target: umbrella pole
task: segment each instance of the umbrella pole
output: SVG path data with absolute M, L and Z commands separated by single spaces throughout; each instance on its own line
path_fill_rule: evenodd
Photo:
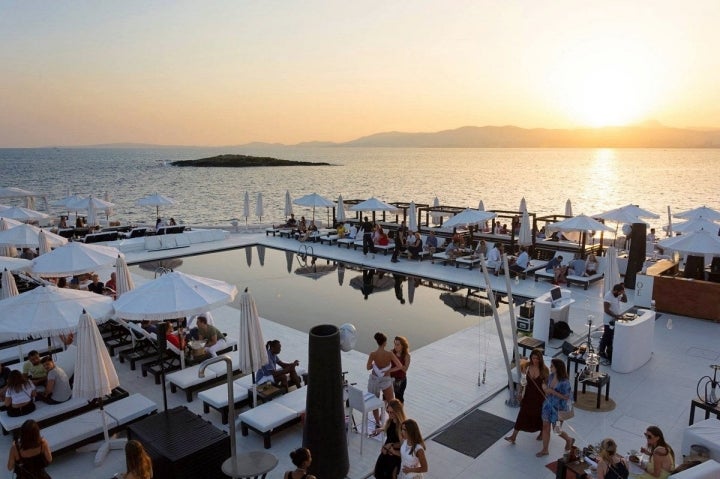
M 106 415 L 103 404 L 102 395 L 99 399 L 99 406 L 102 418 L 104 440 L 78 448 L 77 451 L 82 452 L 97 451 L 94 461 L 94 465 L 98 466 L 103 462 L 110 450 L 115 449 L 123 449 L 126 443 L 126 439 L 110 439 Z

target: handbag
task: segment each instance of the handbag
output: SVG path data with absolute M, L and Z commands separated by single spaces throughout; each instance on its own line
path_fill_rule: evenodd
M 572 402 L 568 399 L 566 409 L 559 409 L 558 412 L 558 419 L 561 421 L 566 421 L 574 417 L 574 408 Z

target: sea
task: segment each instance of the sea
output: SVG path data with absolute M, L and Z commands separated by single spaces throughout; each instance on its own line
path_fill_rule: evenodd
M 136 206 L 137 199 L 156 192 L 174 199 L 176 205 L 161 208 L 160 215 L 188 225 L 227 226 L 234 217 L 249 226 L 284 222 L 285 191 L 295 198 L 315 192 L 335 201 L 340 194 L 345 199 L 366 199 L 373 196 L 388 202 L 399 201 L 431 204 L 436 196 L 441 205 L 477 208 L 481 200 L 486 209 L 517 211 L 522 197 L 526 200 L 528 211 L 543 215 L 564 213 L 567 199 L 571 200 L 573 214 L 594 214 L 631 203 L 659 214 L 662 218 L 648 221 L 653 228 L 667 224 L 668 206 L 673 213 L 703 205 L 720 209 L 720 198 L 717 193 L 720 176 L 720 149 L 583 149 L 519 148 L 489 149 L 306 147 L 269 146 L 265 147 L 186 148 L 56 148 L 0 149 L 0 186 L 12 186 L 34 191 L 47 197 L 49 204 L 70 194 L 109 196 L 116 205 L 110 218 L 126 223 L 155 223 L 155 208 Z M 235 168 L 177 167 L 169 166 L 172 161 L 204 158 L 221 154 L 241 154 L 326 163 L 331 166 L 300 166 Z M 312 209 L 294 206 L 295 215 L 313 216 Z M 263 216 L 256 215 L 257 195 L 262 194 Z M 244 192 L 250 195 L 249 216 L 244 216 Z M 329 213 L 324 208 L 315 210 L 316 218 L 327 219 Z M 49 206 L 54 213 L 63 213 L 63 208 Z M 21 200 L 3 200 L 7 204 L 21 204 Z

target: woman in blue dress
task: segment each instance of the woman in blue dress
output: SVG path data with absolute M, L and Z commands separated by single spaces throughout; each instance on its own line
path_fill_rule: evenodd
M 543 384 L 543 391 L 545 395 L 545 399 L 543 403 L 541 415 L 543 423 L 542 430 L 542 450 L 535 455 L 541 457 L 549 454 L 548 448 L 549 446 L 551 426 L 555 426 L 559 419 L 559 411 L 567 409 L 571 397 L 572 389 L 565 364 L 561 359 L 555 358 L 551 360 L 550 373 L 547 383 Z M 570 450 L 575 442 L 574 438 L 570 437 L 566 432 L 560 430 L 559 434 L 566 442 L 566 450 Z

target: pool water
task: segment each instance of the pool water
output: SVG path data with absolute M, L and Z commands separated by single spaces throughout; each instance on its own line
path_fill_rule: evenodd
M 488 319 L 490 314 L 488 302 L 473 297 L 466 299 L 466 290 L 451 291 L 446 285 L 380 271 L 365 271 L 319 258 L 313 264 L 309 257 L 306 262 L 293 253 L 260 246 L 239 249 L 196 256 L 132 267 L 133 273 L 153 277 L 155 266 L 164 265 L 186 273 L 222 280 L 236 285 L 240 292 L 247 287 L 255 299 L 260 316 L 304 332 L 319 324 L 332 324 L 339 326 L 349 322 L 356 327 L 358 335 L 355 349 L 368 353 L 377 347 L 372 335 L 379 330 L 390 338 L 399 335 L 407 337 L 413 350 Z

